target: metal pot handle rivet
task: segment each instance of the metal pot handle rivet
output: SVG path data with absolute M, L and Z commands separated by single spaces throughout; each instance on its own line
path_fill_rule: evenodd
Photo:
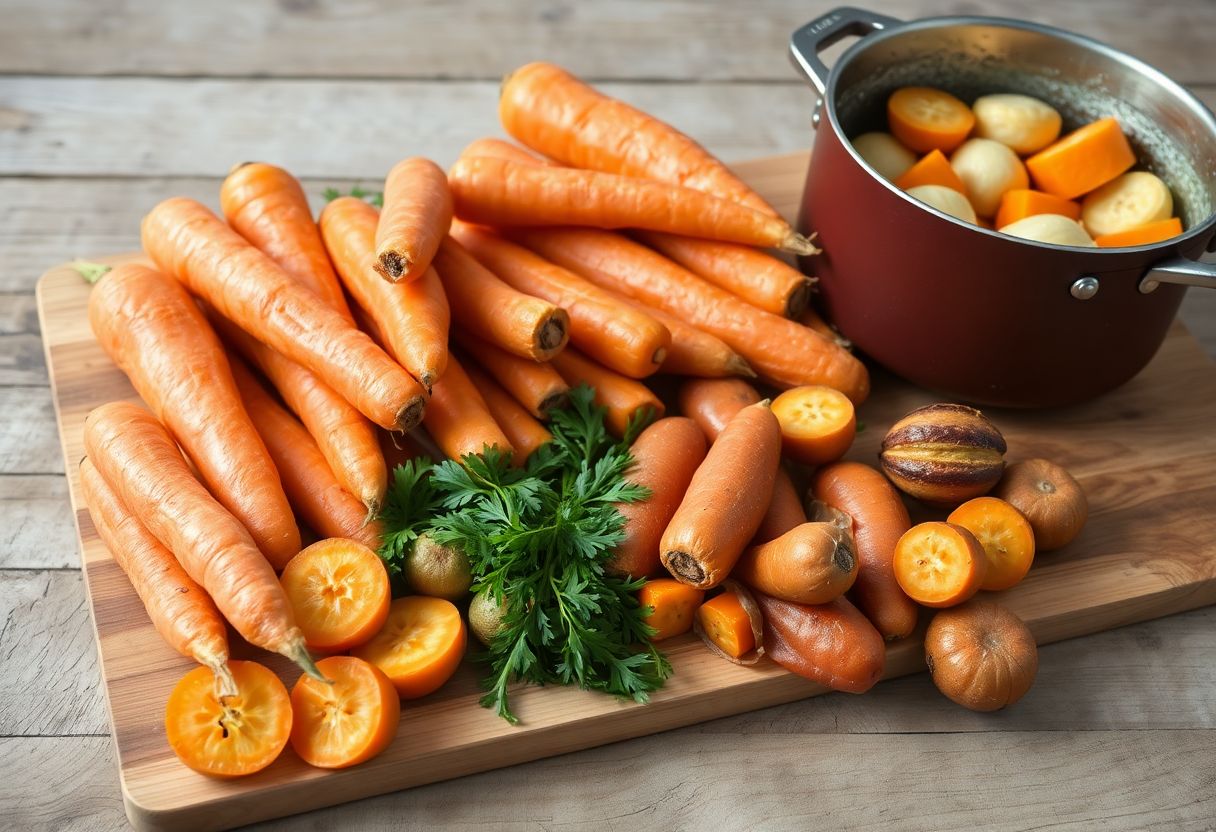
M 820 94 L 820 102 L 816 109 L 816 117 L 825 92 L 830 70 L 819 57 L 819 53 L 845 37 L 852 35 L 862 36 L 902 25 L 900 20 L 860 9 L 849 7 L 839 7 L 815 19 L 796 30 L 790 37 L 790 54 L 793 64 L 810 82 Z
M 1075 298 L 1079 300 L 1088 300 L 1092 298 L 1097 294 L 1100 287 L 1099 281 L 1096 277 L 1090 276 L 1084 276 L 1074 281 L 1070 287 L 1070 294 Z

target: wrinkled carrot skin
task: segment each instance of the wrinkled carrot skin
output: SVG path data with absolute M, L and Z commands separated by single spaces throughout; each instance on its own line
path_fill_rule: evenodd
M 785 468 L 781 467 L 778 471 L 769 506 L 753 540 L 757 544 L 763 544 L 778 538 L 795 528 L 807 522 L 807 518 L 803 503 L 798 491 Z
M 858 569 L 851 535 L 833 522 L 805 522 L 769 541 L 748 547 L 734 567 L 733 578 L 762 593 L 787 601 L 812 605 L 830 603 L 843 595 L 855 581 Z
M 621 294 L 604 289 L 605 293 L 627 306 L 650 316 L 666 327 L 672 338 L 665 358 L 660 368 L 660 373 L 705 378 L 718 378 L 732 376 L 755 377 L 755 373 L 743 358 L 719 338 L 690 325 L 676 317 Z
M 677 510 L 662 537 L 660 547 L 662 563 L 678 580 L 703 589 L 718 585 L 726 578 L 759 527 L 770 501 L 780 461 L 780 430 L 777 420 L 765 402 L 742 409 L 711 445 L 704 461 L 697 469 Z
M 617 504 L 617 509 L 624 518 L 624 540 L 617 545 L 606 568 L 610 571 L 638 578 L 661 574 L 660 540 L 680 503 L 696 470 L 706 456 L 707 444 L 704 436 L 693 421 L 682 416 L 659 419 L 640 433 L 629 450 L 634 462 L 625 475 L 627 481 L 648 488 L 651 496 L 641 501 Z
M 857 405 L 869 394 L 869 377 L 864 365 L 841 347 L 797 323 L 759 310 L 733 295 L 701 279 L 661 255 L 623 236 L 599 230 L 568 229 L 515 230 L 508 235 L 545 257 L 603 287 L 612 289 L 677 317 L 720 338 L 743 357 L 762 378 L 781 389 L 808 384 L 825 384 L 844 393 Z
M 452 228 L 452 236 L 489 270 L 517 290 L 546 300 L 566 310 L 570 317 L 570 343 L 605 366 L 632 378 L 643 378 L 655 373 L 666 358 L 672 338 L 669 330 L 652 316 L 623 303 L 595 285 L 540 257 L 531 251 L 485 230 L 457 221 Z
M 413 157 L 397 163 L 391 170 L 386 179 L 383 197 L 384 208 L 379 217 L 374 237 L 375 269 L 383 278 L 393 282 L 409 282 L 423 277 L 450 225 L 453 215 L 453 203 L 445 172 L 427 158 Z
M 296 625 L 292 608 L 273 570 L 241 523 L 221 506 L 194 477 L 169 434 L 148 412 L 128 402 L 113 402 L 94 409 L 85 420 L 84 435 L 86 454 L 115 494 L 155 538 L 171 551 L 190 577 L 204 588 L 226 620 L 251 644 L 294 658 L 304 651 L 304 637 Z
M 375 423 L 387 429 L 408 430 L 420 421 L 426 393 L 414 379 L 342 314 L 317 301 L 315 293 L 302 286 L 276 264 L 195 200 L 177 197 L 161 202 L 144 218 L 141 228 L 142 247 L 164 272 L 174 276 L 223 315 L 267 345 L 309 369 Z
M 243 237 L 273 260 L 299 282 L 311 289 L 331 307 L 349 319 L 350 311 L 319 234 L 305 193 L 298 180 L 285 170 L 265 163 L 246 163 L 233 168 L 221 186 L 220 197 L 221 210 L 230 225 Z
M 482 397 L 491 415 L 515 450 L 514 462 L 521 466 L 535 450 L 553 439 L 552 434 L 504 389 L 483 371 L 467 361 L 463 366 L 468 377 Z
M 764 645 L 768 656 L 784 668 L 833 690 L 860 693 L 867 691 L 881 678 L 885 665 L 885 646 L 882 637 L 861 612 L 843 597 L 824 605 L 795 604 L 755 592 L 755 599 L 762 612 L 764 621 Z
M 460 460 L 471 454 L 481 454 L 486 447 L 496 447 L 504 453 L 514 452 L 514 448 L 491 414 L 484 400 L 458 361 L 454 357 L 449 360 L 449 370 L 434 388 L 424 425 L 441 450 L 451 459 Z
M 244 525 L 268 560 L 279 569 L 300 550 L 300 537 L 272 460 L 242 406 L 221 344 L 194 300 L 170 277 L 138 264 L 123 264 L 104 276 L 90 292 L 89 323 L 100 344 L 129 379 L 148 407 L 167 428 L 188 455 L 214 497 Z
M 469 359 L 480 366 L 499 383 L 533 416 L 543 421 L 548 420 L 551 409 L 562 407 L 566 403 L 569 386 L 555 368 L 548 363 L 538 362 L 512 354 L 459 328 L 454 333 L 455 339 L 464 349 Z
M 320 214 L 319 225 L 323 240 L 345 285 L 357 304 L 376 324 L 377 334 L 384 338 L 389 353 L 429 391 L 447 368 L 450 319 L 449 305 L 439 278 L 428 265 L 423 274 L 407 282 L 391 283 L 384 280 L 375 271 L 374 237 L 378 218 L 377 210 L 363 200 L 353 197 L 342 197 L 329 202 Z
M 500 95 L 499 112 L 502 125 L 514 138 L 541 154 L 568 165 L 640 177 L 681 185 L 742 203 L 757 210 L 776 215 L 774 208 L 695 141 L 664 123 L 624 102 L 605 96 L 561 68 L 546 62 L 534 62 L 519 68 L 505 79 Z
M 564 348 L 569 336 L 569 317 L 564 310 L 548 302 L 515 290 L 488 270 L 449 235 L 441 243 L 433 263 L 448 295 L 453 320 L 458 325 L 515 355 L 539 361 L 546 361 Z
M 638 416 L 647 420 L 661 418 L 665 410 L 663 403 L 650 389 L 640 382 L 623 376 L 608 369 L 573 350 L 565 350 L 550 361 L 552 365 L 569 385 L 587 384 L 595 390 L 595 403 L 606 408 L 606 425 L 611 433 L 619 437 L 624 435 L 631 419 Z
M 379 546 L 381 529 L 378 522 L 368 522 L 368 515 L 363 505 L 341 487 L 315 443 L 299 421 L 276 402 L 247 368 L 233 357 L 233 373 L 246 410 L 263 439 L 279 471 L 281 480 L 291 505 L 310 528 L 325 538 L 347 538 L 356 540 L 375 550 Z

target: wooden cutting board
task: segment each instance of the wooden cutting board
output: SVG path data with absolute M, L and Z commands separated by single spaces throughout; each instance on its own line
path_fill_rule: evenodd
M 326 771 L 306 766 L 288 749 L 271 768 L 235 782 L 210 779 L 181 766 L 167 745 L 161 719 L 168 692 L 192 665 L 162 644 L 129 584 L 98 538 L 80 498 L 77 467 L 82 455 L 82 423 L 90 409 L 107 401 L 134 397 L 133 389 L 92 338 L 87 321 L 88 286 L 64 264 L 46 273 L 38 283 L 38 305 L 101 663 L 127 814 L 137 829 L 219 829 L 616 741 L 824 693 L 822 689 L 767 662 L 745 669 L 719 659 L 688 636 L 665 645 L 676 673 L 648 706 L 564 688 L 521 688 L 512 697 L 522 724 L 514 728 L 478 706 L 477 668 L 468 664 L 436 695 L 404 705 L 397 739 L 382 756 L 350 770 Z M 1091 500 L 1091 518 L 1082 536 L 1065 550 L 1040 556 L 1027 579 L 1000 597 L 1026 621 L 1042 644 L 1216 603 L 1216 366 L 1178 323 L 1149 367 L 1124 387 L 1090 404 L 1048 412 L 989 412 L 1008 438 L 1010 460 L 1040 456 L 1062 463 L 1080 479 Z M 873 395 L 858 414 L 865 427 L 849 457 L 873 463 L 884 430 L 906 411 L 935 400 L 930 394 L 876 372 Z M 800 154 L 739 164 L 738 171 L 788 216 L 794 213 L 808 157 Z M 887 677 L 923 670 L 920 634 L 888 648 Z M 233 654 L 270 664 L 290 687 L 300 675 L 286 661 L 237 643 Z M 139 255 L 96 258 L 117 263 Z

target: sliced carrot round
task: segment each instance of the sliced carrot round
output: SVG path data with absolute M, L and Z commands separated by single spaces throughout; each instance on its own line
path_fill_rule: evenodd
M 212 776 L 229 778 L 252 774 L 265 768 L 277 758 L 288 741 L 292 726 L 292 706 L 286 688 L 274 673 L 263 665 L 249 661 L 230 661 L 229 665 L 239 693 L 221 701 L 216 697 L 214 675 L 208 667 L 198 667 L 186 674 L 176 685 L 170 695 L 166 706 L 165 725 L 169 745 L 184 764 L 195 771 Z
M 364 643 L 379 631 L 387 618 L 391 594 L 388 576 L 381 559 L 368 547 L 356 541 L 343 538 L 331 538 L 314 543 L 292 558 L 283 571 L 280 581 L 289 599 L 309 649 L 321 652 L 340 652 Z
M 353 651 L 354 655 L 379 667 L 388 677 L 403 699 L 419 698 L 435 691 L 454 673 L 464 655 L 467 638 L 465 625 L 458 609 L 450 601 L 424 596 L 410 596 L 393 600 L 385 625 L 369 642 Z
M 638 601 L 641 606 L 652 608 L 645 621 L 655 632 L 650 641 L 659 641 L 688 632 L 692 627 L 696 609 L 702 602 L 705 592 L 670 578 L 647 580 L 638 593 Z
M 784 452 L 791 458 L 810 465 L 825 464 L 839 459 L 851 447 L 856 431 L 855 411 L 852 402 L 842 393 L 827 386 L 809 385 L 790 389 L 777 396 L 771 404 L 772 411 L 779 421 Z
M 901 537 L 895 548 L 893 565 L 897 581 L 905 593 L 914 600 L 928 607 L 949 607 L 969 599 L 980 589 L 987 567 L 987 561 L 983 548 L 971 532 L 960 526 L 943 522 L 926 522 L 913 527 Z
M 727 591 L 720 594 L 701 605 L 697 612 L 698 623 L 704 636 L 729 656 L 738 659 L 757 647 L 750 617 L 739 598 L 734 592 Z
M 945 152 L 952 151 L 964 141 L 975 124 L 974 114 L 961 100 L 941 90 L 928 87 L 905 87 L 895 91 L 888 100 L 887 106 L 889 126 L 893 134 L 906 146 L 921 153 L 927 153 L 935 149 Z
M 290 739 L 293 749 L 308 764 L 323 768 L 343 768 L 361 763 L 381 753 L 393 741 L 400 718 L 400 700 L 394 685 L 379 668 L 359 658 L 348 656 L 334 656 L 317 661 L 317 668 L 332 684 L 319 681 L 304 674 L 292 689 L 291 704 L 294 716 Z
M 1035 545 L 1033 530 L 1028 520 L 1012 504 L 997 498 L 984 496 L 967 501 L 954 510 L 946 521 L 961 526 L 971 532 L 982 545 L 987 561 L 986 575 L 981 585 L 982 590 L 1002 590 L 1012 587 L 1025 577 L 1034 559 Z

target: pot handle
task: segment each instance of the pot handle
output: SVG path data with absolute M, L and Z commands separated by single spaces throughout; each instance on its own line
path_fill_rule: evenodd
M 810 82 L 821 96 L 824 94 L 830 70 L 819 58 L 819 53 L 845 37 L 852 35 L 863 36 L 903 24 L 900 20 L 853 7 L 839 7 L 802 26 L 790 36 L 790 54 L 792 62 Z
M 1138 286 L 1140 293 L 1147 294 L 1153 292 L 1163 283 L 1210 288 L 1216 289 L 1216 263 L 1193 260 L 1182 257 L 1174 257 L 1155 264 L 1140 281 Z

